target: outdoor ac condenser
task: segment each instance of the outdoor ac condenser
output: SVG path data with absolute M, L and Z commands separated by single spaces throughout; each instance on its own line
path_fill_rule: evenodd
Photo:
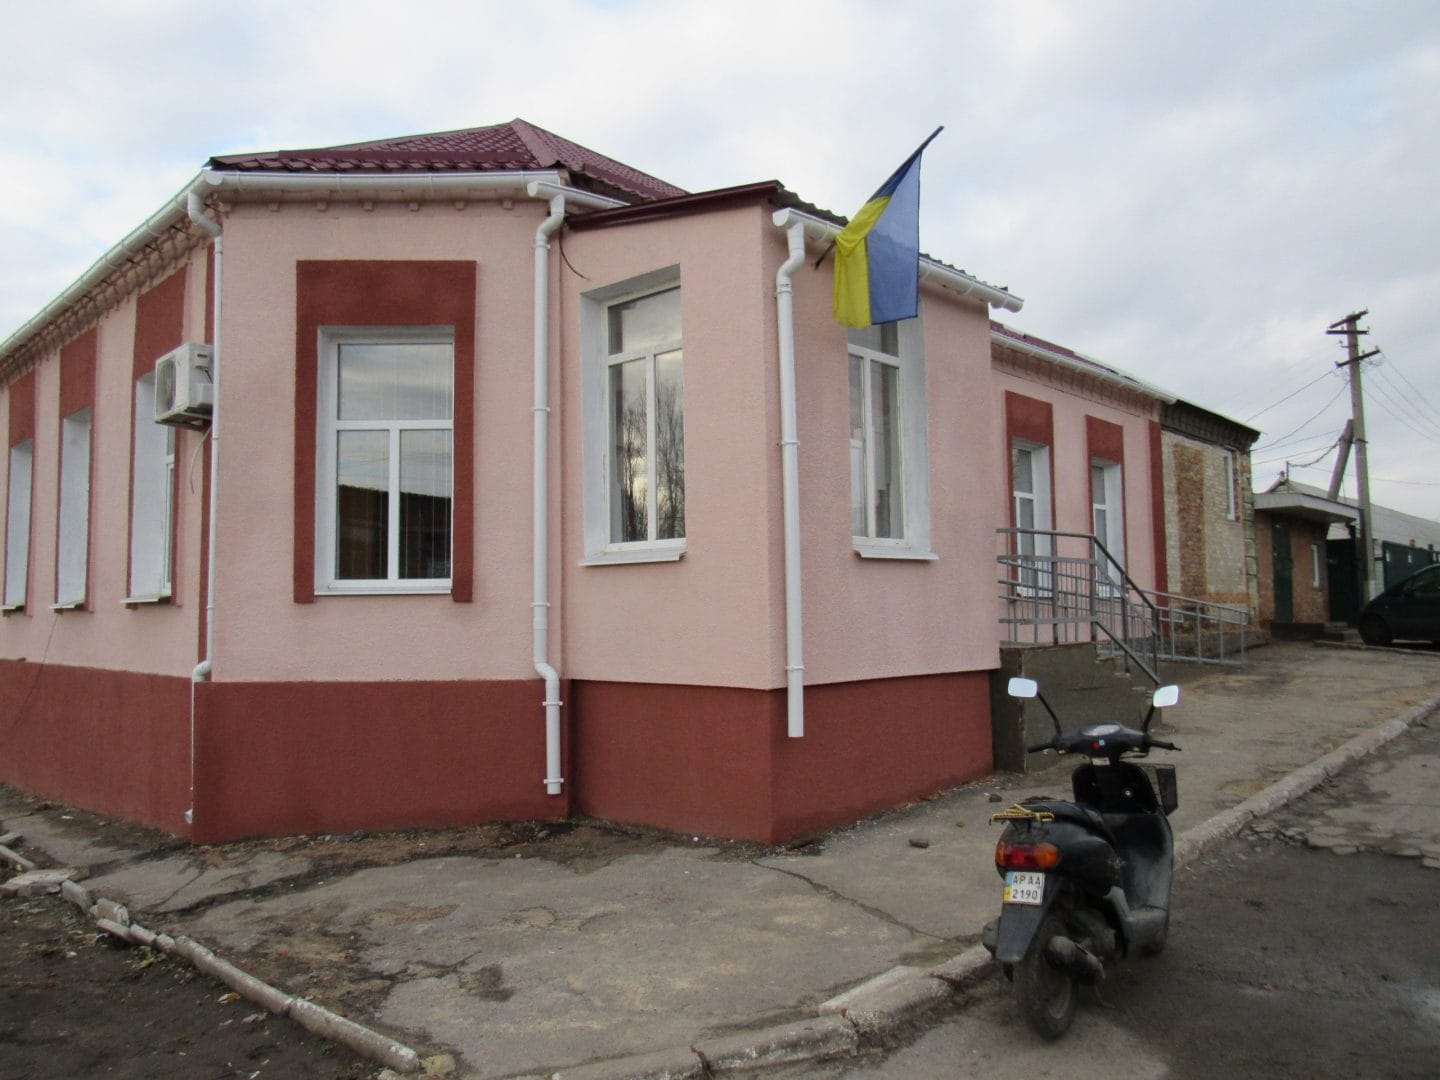
M 204 344 L 188 343 L 159 358 L 155 367 L 155 393 L 154 422 L 175 426 L 203 427 L 210 422 L 213 402 L 213 387 L 211 379 L 212 347 Z

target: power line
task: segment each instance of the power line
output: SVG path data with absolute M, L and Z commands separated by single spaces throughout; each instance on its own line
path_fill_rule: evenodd
M 1316 413 L 1296 428 L 1284 436 L 1265 444 L 1255 447 L 1256 451 L 1273 448 L 1305 428 L 1321 416 L 1342 396 L 1346 393 L 1347 388 L 1343 385 L 1338 392 Z
M 1416 400 L 1425 405 L 1436 420 L 1440 422 L 1440 411 L 1435 408 L 1418 388 L 1414 386 L 1402 370 L 1389 355 L 1382 352 L 1382 356 L 1387 360 L 1391 368 L 1404 382 L 1411 392 Z
M 1432 442 L 1440 443 L 1440 436 L 1433 432 L 1424 431 L 1419 428 L 1399 411 L 1399 407 L 1390 396 L 1388 391 L 1378 383 L 1372 382 L 1371 389 L 1377 394 L 1376 403 L 1392 417 L 1418 435 Z
M 1245 418 L 1245 422 L 1248 423 L 1314 385 L 1334 373 L 1328 370 L 1323 372 L 1314 379 L 1288 394 L 1272 404 Z
M 1440 440 L 1440 424 L 1428 417 L 1415 406 L 1413 401 L 1399 385 L 1385 375 L 1382 368 L 1378 373 L 1381 377 L 1373 386 L 1388 402 L 1405 415 L 1396 417 L 1403 421 L 1407 419 L 1416 421 L 1420 425 L 1430 428 L 1429 432 L 1419 432 L 1412 424 L 1412 429 L 1430 439 Z
M 1252 465 L 1264 464 L 1313 453 L 1320 453 L 1321 458 L 1334 449 L 1339 440 L 1323 446 L 1317 446 L 1298 451 L 1291 451 L 1271 457 L 1260 459 L 1252 459 Z

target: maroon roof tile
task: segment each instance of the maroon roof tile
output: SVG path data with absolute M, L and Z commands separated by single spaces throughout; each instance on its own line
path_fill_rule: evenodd
M 407 136 L 330 147 L 220 156 L 209 159 L 210 168 L 221 171 L 387 173 L 404 172 L 475 172 L 566 169 L 578 185 L 609 190 L 626 199 L 648 201 L 687 195 L 687 191 L 580 145 L 523 120 L 516 119 L 508 123 L 468 129 Z

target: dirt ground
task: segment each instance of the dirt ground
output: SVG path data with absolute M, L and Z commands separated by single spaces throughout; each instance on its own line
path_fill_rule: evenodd
M 54 896 L 0 900 L 0 1074 L 11 1080 L 94 1077 L 133 1078 L 301 1078 L 305 1080 L 360 1080 L 376 1075 L 378 1067 L 310 1034 L 291 1022 L 261 1011 L 184 963 L 151 950 L 118 944 L 96 930 L 74 907 Z

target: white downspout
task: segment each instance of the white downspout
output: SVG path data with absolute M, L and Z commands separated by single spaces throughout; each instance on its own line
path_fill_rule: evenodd
M 532 628 L 534 669 L 544 680 L 544 702 L 546 733 L 546 793 L 559 796 L 562 788 L 559 674 L 548 660 L 548 549 L 549 539 L 548 516 L 548 328 L 549 238 L 559 229 L 565 218 L 565 197 L 557 194 L 550 198 L 550 214 L 538 228 L 535 237 L 534 357 L 533 566 Z
M 787 718 L 787 735 L 792 738 L 804 737 L 804 673 L 798 475 L 798 446 L 796 412 L 795 354 L 792 275 L 805 259 L 804 223 L 798 220 L 788 221 L 782 210 L 775 215 L 775 223 L 786 228 L 789 255 L 776 274 L 778 335 L 781 402 L 781 449 L 785 585 Z
M 220 392 L 223 231 L 219 224 L 205 215 L 203 198 L 193 187 L 186 195 L 186 211 L 191 220 L 212 237 L 214 249 L 213 322 L 214 338 L 211 351 L 212 410 L 209 436 L 211 443 L 208 537 L 206 623 L 204 658 L 192 669 L 190 701 L 190 807 L 185 814 L 186 823 L 194 823 L 196 739 L 195 716 L 195 685 L 209 678 L 213 669 L 215 609 L 218 467 L 219 459 L 221 396 Z

